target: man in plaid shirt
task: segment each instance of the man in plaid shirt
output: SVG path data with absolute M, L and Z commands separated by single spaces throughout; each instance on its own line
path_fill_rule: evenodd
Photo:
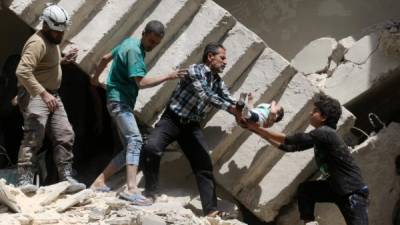
M 161 157 L 163 152 L 168 145 L 174 141 L 177 141 L 189 161 L 196 178 L 202 204 L 204 214 L 210 216 L 222 215 L 222 212 L 217 210 L 217 199 L 215 189 L 215 183 L 212 162 L 207 150 L 206 142 L 200 124 L 201 121 L 209 110 L 211 105 L 217 108 L 225 110 L 234 115 L 239 115 L 235 107 L 236 101 L 232 98 L 219 74 L 223 71 L 226 65 L 226 56 L 225 49 L 221 44 L 211 43 L 206 46 L 203 56 L 203 64 L 195 64 L 190 66 L 188 70 L 188 75 L 180 81 L 172 95 L 161 118 L 151 133 L 148 137 L 148 141 L 143 148 L 143 166 L 145 181 L 145 192 L 148 197 L 155 197 L 158 185 L 158 177 Z

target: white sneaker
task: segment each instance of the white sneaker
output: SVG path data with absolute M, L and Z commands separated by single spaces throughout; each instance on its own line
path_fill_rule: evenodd
M 306 225 L 318 225 L 320 224 L 316 221 L 312 221 L 305 224 Z

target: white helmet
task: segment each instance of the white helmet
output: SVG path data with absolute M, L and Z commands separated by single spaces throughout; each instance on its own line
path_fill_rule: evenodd
M 59 6 L 55 5 L 51 5 L 47 7 L 46 7 L 43 12 L 41 18 L 42 20 L 46 22 L 51 30 L 59 31 L 62 32 L 66 30 L 70 22 L 69 17 L 69 16 L 66 10 Z

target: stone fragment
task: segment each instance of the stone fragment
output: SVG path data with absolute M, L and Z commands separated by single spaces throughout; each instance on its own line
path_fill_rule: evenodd
M 57 212 L 62 212 L 73 206 L 77 204 L 81 204 L 89 199 L 94 197 L 95 195 L 95 193 L 90 189 L 85 189 L 71 196 L 69 196 L 69 198 L 57 207 Z
M 70 183 L 67 181 L 63 181 L 65 182 L 60 182 L 56 184 L 49 186 L 45 187 L 45 190 L 42 191 L 46 192 L 46 197 L 40 204 L 40 205 L 45 206 L 56 200 L 60 195 L 62 193 L 70 186 Z
M 142 215 L 138 216 L 137 220 L 137 224 L 140 225 L 166 225 L 166 224 L 162 218 L 156 215 L 146 214 L 144 215 Z
M 329 61 L 331 56 L 333 52 L 337 47 L 337 43 L 335 39 L 331 38 L 321 38 L 316 40 L 315 40 L 310 43 L 305 47 L 292 59 L 291 64 L 296 70 L 304 74 L 318 73 L 322 72 L 326 72 L 329 65 Z
M 372 33 L 370 34 L 365 36 L 361 39 L 356 42 L 347 52 L 344 57 L 346 61 L 350 61 L 356 64 L 364 64 L 368 59 L 373 52 L 378 48 L 379 40 L 379 33 Z

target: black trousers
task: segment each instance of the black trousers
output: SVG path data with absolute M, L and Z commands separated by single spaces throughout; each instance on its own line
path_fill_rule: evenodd
M 161 158 L 164 151 L 168 145 L 174 141 L 177 141 L 188 160 L 194 173 L 199 191 L 204 214 L 206 215 L 216 210 L 217 208 L 216 186 L 213 174 L 213 168 L 211 159 L 207 150 L 207 147 L 204 136 L 199 123 L 195 122 L 182 121 L 180 117 L 170 110 L 168 108 L 164 113 L 152 132 L 150 134 L 143 148 L 142 155 L 142 167 L 145 180 L 145 191 L 148 195 L 156 192 L 158 187 L 158 178 Z
M 368 214 L 367 210 L 368 202 L 368 190 L 358 191 L 347 195 L 341 196 L 335 193 L 327 181 L 322 180 L 320 181 L 315 181 L 305 182 L 301 184 L 298 189 L 298 204 L 299 208 L 300 216 L 302 220 L 314 220 L 314 210 L 316 202 L 331 202 L 336 204 L 340 210 L 345 220 L 347 225 L 368 225 Z

